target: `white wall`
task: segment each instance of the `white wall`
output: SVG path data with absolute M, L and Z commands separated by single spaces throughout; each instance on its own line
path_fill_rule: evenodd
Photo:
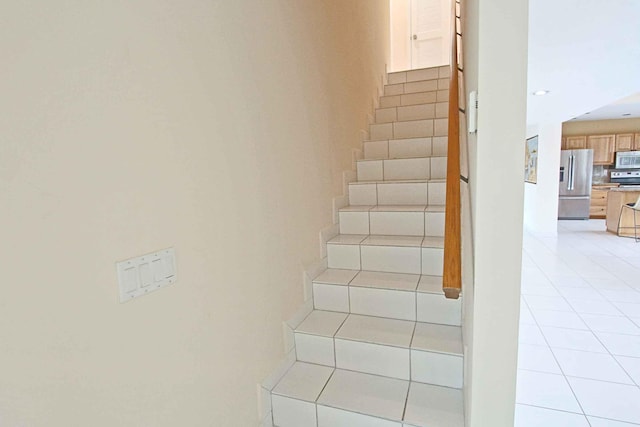
M 539 135 L 538 158 L 538 184 L 525 183 L 524 223 L 526 228 L 533 232 L 543 235 L 557 235 L 557 223 L 559 188 L 558 181 L 559 174 L 562 127 L 561 123 L 531 126 L 527 130 L 527 138 Z
M 391 54 L 389 71 L 399 71 L 411 69 L 411 43 L 409 39 L 411 35 L 411 0 L 390 0 L 390 52 Z
M 71 0 L 62 2 L 2 2 L 0 105 L 0 318 L 0 426 L 76 426 L 109 427 L 216 426 L 245 427 L 257 424 L 256 384 L 265 378 L 283 357 L 282 321 L 289 318 L 303 302 L 301 268 L 319 257 L 318 231 L 332 223 L 331 199 L 342 192 L 341 171 L 351 168 L 351 152 L 360 142 L 388 57 L 389 4 L 387 0 L 292 0 L 238 1 L 170 0 L 106 1 Z M 170 246 L 176 247 L 179 279 L 175 285 L 119 305 L 115 261 Z
M 526 137 L 527 1 L 515 2 L 508 0 L 468 0 L 464 3 L 466 17 L 464 27 L 465 50 L 464 65 L 467 92 L 476 89 L 479 97 L 478 132 L 469 139 L 470 157 L 470 182 L 472 190 L 472 210 L 475 255 L 473 289 L 465 290 L 464 299 L 465 308 L 467 415 L 468 425 L 472 427 L 512 427 L 514 418 L 523 217 L 524 185 L 524 141 Z

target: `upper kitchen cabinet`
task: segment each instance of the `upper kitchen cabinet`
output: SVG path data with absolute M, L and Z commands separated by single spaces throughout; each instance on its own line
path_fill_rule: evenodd
M 583 149 L 587 148 L 587 136 L 568 136 L 563 138 L 562 145 L 562 149 L 564 150 Z
M 593 163 L 595 165 L 609 165 L 614 163 L 616 144 L 616 135 L 591 135 L 587 137 L 586 148 L 594 150 Z
M 615 151 L 632 151 L 635 145 L 634 140 L 634 133 L 629 133 L 627 134 L 617 134 L 616 137 L 615 147 Z
M 633 150 L 636 151 L 640 151 L 640 133 L 635 133 L 634 138 L 634 143 Z

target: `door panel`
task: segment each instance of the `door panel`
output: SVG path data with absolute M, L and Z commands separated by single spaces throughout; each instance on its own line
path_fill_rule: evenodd
M 448 64 L 450 45 L 450 32 L 451 0 L 411 0 L 411 23 L 412 33 L 411 37 L 412 69 L 438 66 Z

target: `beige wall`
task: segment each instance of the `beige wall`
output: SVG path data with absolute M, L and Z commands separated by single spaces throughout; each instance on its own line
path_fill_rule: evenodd
M 562 135 L 576 135 L 618 133 L 640 132 L 640 118 L 634 118 L 630 119 L 601 120 L 593 121 L 570 121 L 562 124 Z
M 398 71 L 411 69 L 411 44 L 410 40 L 411 34 L 411 0 L 390 0 L 390 18 L 391 48 L 390 71 Z
M 301 266 L 319 258 L 318 231 L 331 223 L 331 197 L 341 192 L 341 172 L 351 167 L 351 149 L 357 146 L 388 58 L 389 22 L 388 0 L 289 0 L 241 1 L 160 0 L 100 2 L 73 0 L 65 2 L 3 2 L 0 6 L 0 51 L 3 61 L 0 85 L 0 250 L 2 281 L 0 289 L 0 426 L 249 426 L 257 424 L 256 386 L 283 357 L 282 324 L 302 302 Z M 179 281 L 175 285 L 122 305 L 118 303 L 115 261 L 171 246 L 177 249 Z

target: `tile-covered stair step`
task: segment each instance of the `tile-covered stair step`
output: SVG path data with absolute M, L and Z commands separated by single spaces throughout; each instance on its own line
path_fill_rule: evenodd
M 443 265 L 443 252 L 444 239 L 440 237 L 359 235 L 338 235 L 327 242 L 328 267 L 332 268 L 386 272 L 433 275 L 437 276 L 442 275 Z
M 384 96 L 380 97 L 379 108 L 384 108 L 410 106 L 423 104 L 449 102 L 449 90 L 447 89 L 440 90 L 393 95 Z
M 372 141 L 407 138 L 416 138 L 440 136 L 447 136 L 448 130 L 448 119 L 444 118 L 438 118 L 434 119 L 429 119 L 402 121 L 390 123 L 373 124 L 369 125 L 369 137 Z
M 271 403 L 274 426 L 281 427 L 464 427 L 463 392 L 457 389 L 391 378 L 300 362 L 296 362 L 283 377 L 271 392 Z
M 445 90 L 449 89 L 449 78 L 444 78 L 428 79 L 402 83 L 395 83 L 384 85 L 384 96 L 398 95 L 422 92 L 430 92 L 440 90 Z
M 357 177 L 358 181 L 379 181 L 412 180 L 421 179 L 425 180 L 434 179 L 446 179 L 447 158 L 433 156 L 419 158 L 372 160 L 366 159 L 357 161 Z
M 446 183 L 444 179 L 432 179 L 430 180 L 377 181 L 360 181 L 349 183 L 349 205 L 445 205 Z
M 445 79 L 450 78 L 450 66 L 431 67 L 412 70 L 393 72 L 387 74 L 387 84 L 395 84 L 420 81 L 422 80 Z
M 339 220 L 340 234 L 381 235 L 416 236 L 444 237 L 445 205 L 428 206 L 422 205 L 404 205 L 360 206 L 356 205 L 343 208 L 339 210 Z
M 448 139 L 445 135 L 438 137 L 410 138 L 372 141 L 364 141 L 364 159 L 370 160 L 387 159 L 420 158 L 427 157 L 443 157 L 447 155 L 447 147 Z
M 429 103 L 406 106 L 397 106 L 375 109 L 375 123 L 379 124 L 384 123 L 389 123 L 399 121 L 405 121 L 427 119 L 444 118 L 448 118 L 448 102 L 442 102 L 438 103 Z
M 328 269 L 313 280 L 313 300 L 315 309 L 382 317 L 391 319 L 408 320 L 456 326 L 461 326 L 462 300 L 445 299 L 442 289 L 442 277 L 438 276 L 339 269 Z

